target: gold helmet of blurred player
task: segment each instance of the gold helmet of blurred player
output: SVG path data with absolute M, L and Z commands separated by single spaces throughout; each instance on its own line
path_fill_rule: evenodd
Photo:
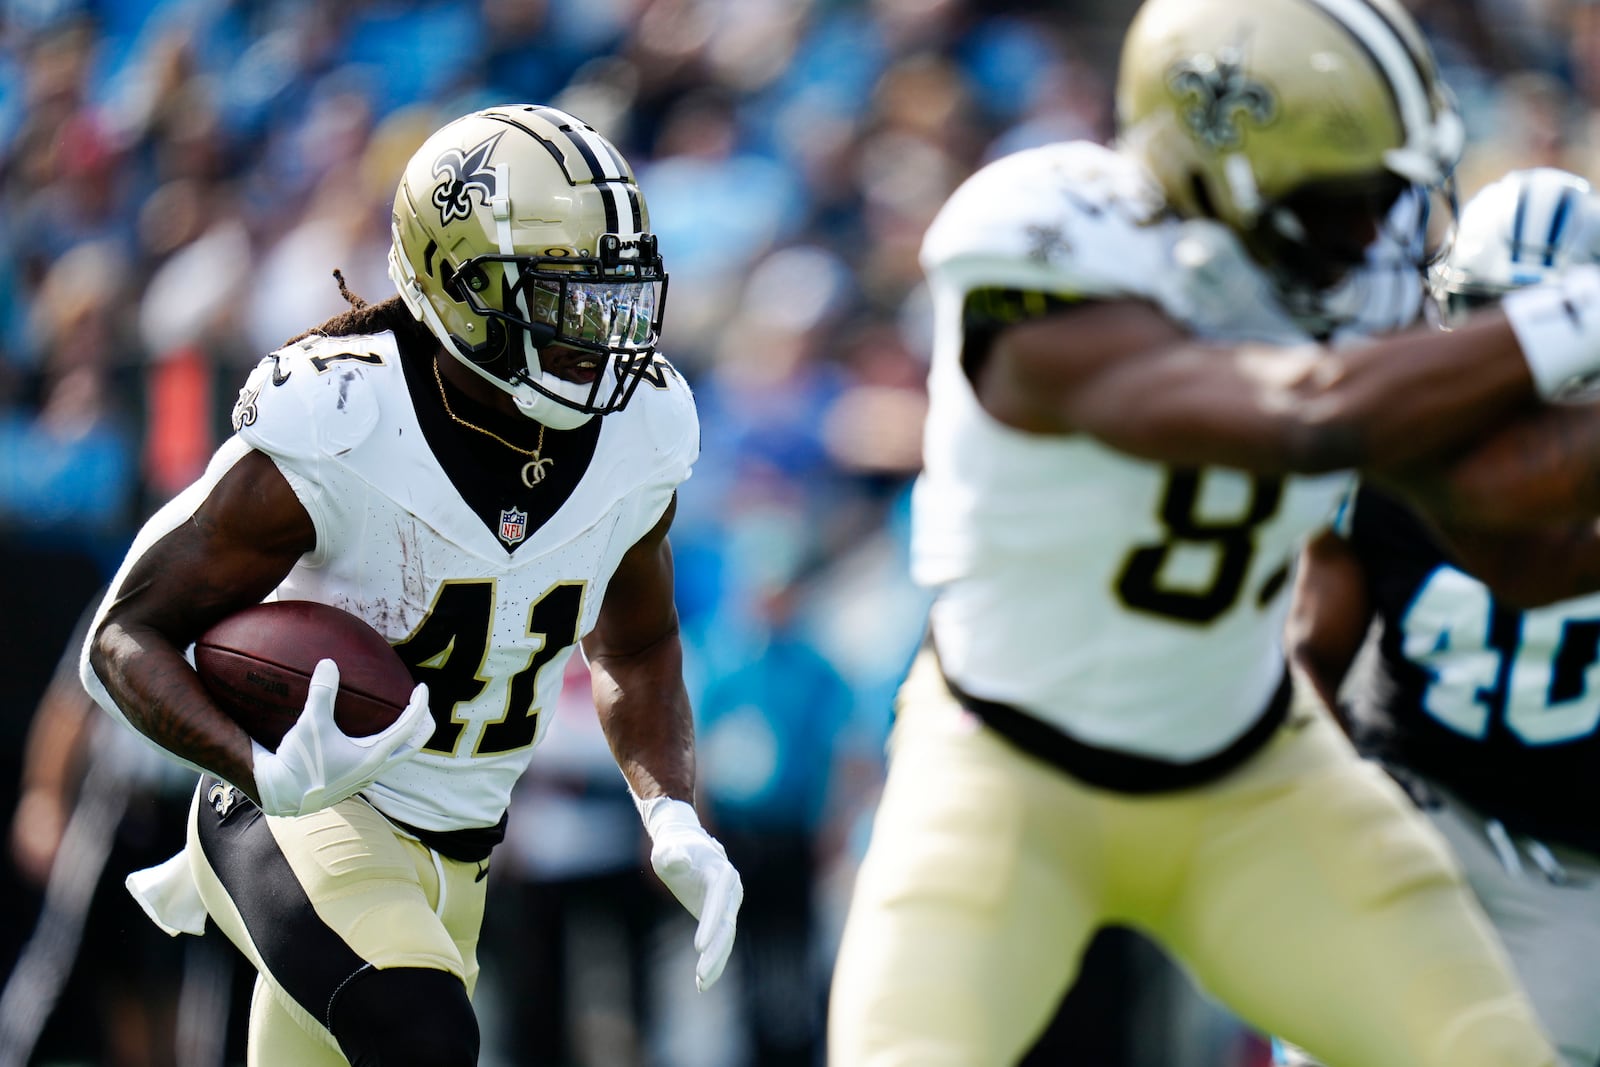
M 549 106 L 519 105 L 488 108 L 454 120 L 429 137 L 406 165 L 394 199 L 390 275 L 410 310 L 456 359 L 514 398 L 521 412 L 555 429 L 571 429 L 594 415 L 622 409 L 649 368 L 658 339 L 667 279 L 642 195 L 628 163 L 608 140 L 582 121 Z M 578 382 L 557 376 L 543 366 L 540 354 L 559 345 L 577 352 Z
M 1235 232 L 1255 258 L 1291 287 L 1328 288 L 1360 261 L 1391 207 L 1406 187 L 1446 190 L 1463 145 L 1464 129 L 1419 28 L 1395 0 L 1146 0 L 1125 38 L 1116 94 L 1120 143 L 1148 166 L 1179 215 L 1217 219 Z

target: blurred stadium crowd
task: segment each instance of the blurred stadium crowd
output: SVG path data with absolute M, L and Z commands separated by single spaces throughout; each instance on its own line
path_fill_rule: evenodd
M 703 457 L 682 493 L 673 539 L 710 818 L 745 878 L 747 898 L 731 979 L 705 999 L 653 976 L 684 971 L 688 925 L 658 922 L 659 889 L 644 877 L 638 822 L 577 686 L 534 763 L 502 847 L 484 943 L 486 1063 L 814 1064 L 833 938 L 879 777 L 892 690 L 920 635 L 923 599 L 903 577 L 905 494 L 917 467 L 929 325 L 915 256 L 924 227 L 955 184 L 985 159 L 1047 140 L 1109 137 L 1112 70 L 1129 0 L 0 0 L 0 542 L 12 595 L 0 626 L 0 682 L 6 705 L 0 802 L 18 812 L 0 952 L 9 962 L 24 940 L 77 776 L 24 777 L 29 722 L 78 617 L 142 517 L 193 478 L 227 429 L 227 410 L 250 365 L 282 341 L 343 308 L 331 271 L 341 268 L 356 294 L 383 298 L 392 190 L 404 159 L 443 120 L 493 102 L 552 102 L 602 129 L 635 165 L 672 279 L 663 348 L 696 388 L 704 431 Z M 1553 0 L 1431 0 L 1415 3 L 1470 123 L 1463 194 L 1511 167 L 1557 164 L 1591 177 L 1600 91 L 1600 5 Z M 121 833 L 160 857 L 181 824 L 140 818 L 144 798 L 182 801 L 187 779 L 154 772 L 138 785 Z M 46 1033 L 44 1047 L 87 1062 L 143 1063 L 97 1051 L 107 1017 L 81 1010 Z M 1189 1021 L 1189 1049 L 1159 1062 L 1244 1063 L 1251 1052 L 1215 1018 Z M 107 939 L 145 938 L 132 914 L 87 934 L 85 959 L 118 958 Z M 1127 1050 L 1070 1062 L 1135 1064 Z

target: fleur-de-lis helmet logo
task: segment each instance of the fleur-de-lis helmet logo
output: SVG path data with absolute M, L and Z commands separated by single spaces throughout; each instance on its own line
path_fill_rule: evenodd
M 1258 126 L 1266 126 L 1277 114 L 1277 101 L 1271 90 L 1245 73 L 1242 56 L 1238 49 L 1223 49 L 1217 55 L 1199 54 L 1175 65 L 1168 76 L 1168 84 L 1173 92 L 1189 104 L 1182 112 L 1186 126 L 1211 150 L 1234 149 L 1242 144 L 1244 136 L 1242 125 L 1247 120 Z
M 433 176 L 444 179 L 433 189 L 432 202 L 439 211 L 441 225 L 468 218 L 472 211 L 472 193 L 477 192 L 480 206 L 486 205 L 496 192 L 496 175 L 488 160 L 503 133 L 498 132 L 464 153 L 458 149 L 447 149 L 433 163 Z

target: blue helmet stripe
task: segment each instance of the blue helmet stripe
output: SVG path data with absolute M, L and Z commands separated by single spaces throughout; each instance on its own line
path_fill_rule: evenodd
M 1517 204 L 1514 213 L 1510 244 L 1510 262 L 1514 264 L 1520 261 L 1523 242 L 1523 232 L 1525 224 L 1529 195 L 1529 186 L 1525 183 L 1519 188 Z
M 1553 216 L 1546 243 L 1542 264 L 1547 267 L 1553 266 L 1559 246 L 1559 242 L 1579 192 L 1570 186 L 1563 190 Z

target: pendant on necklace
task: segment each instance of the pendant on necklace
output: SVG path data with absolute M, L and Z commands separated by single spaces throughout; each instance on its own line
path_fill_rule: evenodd
M 546 477 L 548 467 L 553 467 L 554 463 L 553 459 L 541 458 L 536 451 L 532 459 L 524 465 L 521 471 L 521 479 L 526 487 L 532 488 Z

